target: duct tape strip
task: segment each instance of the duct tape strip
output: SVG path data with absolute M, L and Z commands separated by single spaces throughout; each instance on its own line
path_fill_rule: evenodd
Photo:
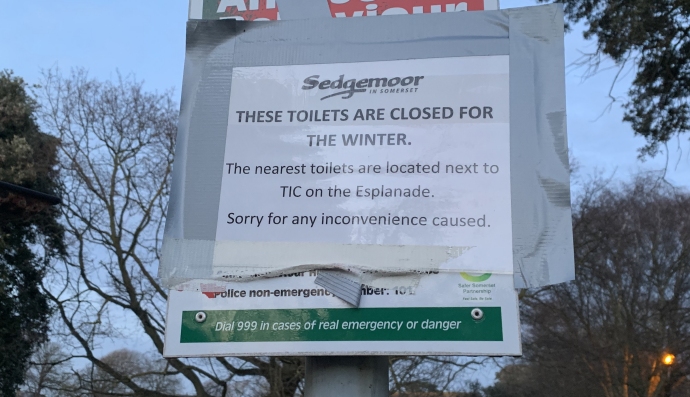
M 223 163 L 228 124 L 233 69 L 237 67 L 324 64 L 477 56 L 510 55 L 510 166 L 511 170 L 513 266 L 519 286 L 532 287 L 571 280 L 574 272 L 569 199 L 569 184 L 565 114 L 563 63 L 563 12 L 560 5 L 545 5 L 515 10 L 394 16 L 383 18 L 323 19 L 274 22 L 210 21 L 189 21 L 188 26 L 187 51 L 173 180 L 159 276 L 166 287 L 191 279 L 227 278 L 219 268 L 224 259 L 217 254 L 216 233 L 223 169 L 217 165 Z M 435 267 L 444 272 L 443 261 L 428 267 L 411 261 L 405 266 L 392 266 L 381 275 L 394 275 L 406 270 L 410 275 Z M 281 274 L 291 273 L 296 267 L 283 263 L 277 267 L 264 265 Z M 469 263 L 475 249 L 456 257 Z M 301 263 L 318 270 L 329 263 Z M 461 265 L 456 268 L 465 271 L 479 270 Z
M 528 288 L 574 280 L 574 260 L 570 198 L 570 181 L 566 121 L 565 86 L 564 34 L 563 11 L 560 6 L 553 5 L 548 7 L 529 7 L 509 10 L 511 69 L 510 91 L 511 99 L 511 148 L 513 240 L 515 281 L 516 288 Z M 553 149 L 535 152 L 536 147 Z M 528 114 L 534 117 L 524 117 Z
M 355 307 L 358 307 L 360 302 L 362 284 L 357 282 L 353 281 L 345 275 L 333 271 L 321 270 L 318 273 L 314 283 L 321 286 L 334 295 Z

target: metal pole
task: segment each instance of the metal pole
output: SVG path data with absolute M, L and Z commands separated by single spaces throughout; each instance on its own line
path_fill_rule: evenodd
M 19 194 L 28 197 L 43 201 L 51 205 L 56 205 L 61 204 L 61 199 L 58 197 L 23 187 L 6 182 L 0 181 L 0 189 L 5 190 Z
M 388 377 L 388 356 L 319 356 L 306 358 L 305 397 L 341 397 L 345 396 L 360 397 L 385 397 L 389 396 Z

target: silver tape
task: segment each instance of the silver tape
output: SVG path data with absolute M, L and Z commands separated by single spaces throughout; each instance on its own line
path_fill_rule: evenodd
M 362 284 L 352 280 L 345 275 L 335 271 L 322 270 L 319 271 L 314 283 L 323 287 L 332 294 L 353 306 L 358 308 L 360 301 Z
M 574 278 L 566 129 L 563 39 L 563 13 L 560 4 L 496 11 L 389 16 L 384 18 L 320 18 L 300 21 L 248 22 L 231 20 L 213 21 L 189 21 L 187 32 L 187 50 L 171 198 L 165 232 L 165 245 L 159 273 L 164 285 L 171 287 L 189 279 L 211 279 L 221 277 L 213 273 L 214 247 L 221 184 L 223 159 L 227 129 L 233 67 L 339 63 L 473 56 L 510 55 L 511 190 L 512 194 L 514 270 L 517 287 L 533 287 L 566 281 Z M 203 246 L 210 251 L 181 254 L 180 247 L 189 241 L 197 248 Z M 300 268 L 322 269 L 324 264 L 305 263 Z M 295 267 L 285 266 L 274 270 L 289 274 Z M 405 268 L 390 268 L 391 274 L 398 274 Z M 285 2 L 281 2 L 281 15 L 285 10 Z M 413 273 L 415 266 L 406 269 Z

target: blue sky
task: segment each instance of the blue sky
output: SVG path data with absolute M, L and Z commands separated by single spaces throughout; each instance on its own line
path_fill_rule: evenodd
M 187 0 L 167 1 L 141 1 L 129 0 L 107 1 L 88 0 L 50 1 L 46 0 L 16 1 L 0 1 L 0 55 L 0 69 L 9 68 L 32 84 L 39 81 L 41 69 L 58 66 L 65 71 L 73 67 L 85 67 L 94 77 L 107 78 L 115 76 L 118 71 L 124 74 L 132 73 L 146 82 L 145 86 L 153 90 L 175 89 L 175 95 L 179 97 L 184 61 L 185 25 L 188 7 Z M 570 147 L 582 166 L 581 175 L 588 175 L 600 170 L 624 179 L 638 170 L 662 169 L 667 161 L 665 155 L 641 163 L 637 158 L 637 149 L 643 145 L 643 139 L 634 137 L 629 125 L 622 122 L 622 111 L 617 103 L 607 112 L 609 86 L 614 72 L 606 72 L 582 81 L 583 69 L 570 68 L 567 77 L 568 122 Z M 678 141 L 671 144 L 669 180 L 679 185 L 690 185 L 690 143 L 686 137 L 680 141 L 683 153 L 677 152 Z M 572 62 L 583 52 L 591 51 L 595 45 L 582 39 L 580 28 L 566 36 L 566 63 Z M 534 5 L 532 0 L 502 0 L 501 7 L 506 8 Z M 626 78 L 614 92 L 618 96 L 624 96 L 630 78 Z

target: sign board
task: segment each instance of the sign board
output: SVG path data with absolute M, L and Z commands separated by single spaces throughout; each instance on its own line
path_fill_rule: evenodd
M 498 0 L 474 0 L 456 1 L 422 0 L 321 0 L 327 2 L 331 16 L 335 18 L 350 17 L 432 13 L 470 11 L 497 10 L 499 6 Z M 189 18 L 194 19 L 233 19 L 249 21 L 258 21 L 277 20 L 281 19 L 278 5 L 275 0 L 191 0 Z M 312 2 L 304 4 L 315 4 Z
M 543 285 L 571 278 L 572 250 L 568 186 L 567 141 L 565 134 L 562 9 L 551 4 L 518 11 L 395 16 L 388 18 L 317 19 L 266 23 L 238 21 L 190 21 L 183 96 L 172 189 L 159 276 L 171 290 L 166 325 L 165 356 L 412 354 L 520 355 L 519 328 L 515 279 L 530 285 Z M 360 298 L 356 308 L 333 295 L 335 289 L 318 281 L 327 275 Z M 535 70 L 536 61 L 552 62 L 551 68 Z
M 240 68 L 234 68 L 217 229 L 214 274 L 232 274 L 232 267 L 248 266 L 259 271 L 267 263 L 290 266 L 306 263 L 370 263 L 395 269 L 430 273 L 413 285 L 403 277 L 400 285 L 381 287 L 363 285 L 360 307 L 355 310 L 314 283 L 316 271 L 299 272 L 285 277 L 241 283 L 217 283 L 203 291 L 173 291 L 169 304 L 179 316 L 169 326 L 167 355 L 210 354 L 373 354 L 410 354 L 520 354 L 516 299 L 512 277 L 510 182 L 508 56 L 495 56 Z M 442 259 L 437 264 L 409 263 L 412 250 L 425 250 Z M 499 264 L 491 269 L 503 273 L 479 278 L 459 270 L 484 270 L 487 262 Z M 481 318 L 473 319 L 472 310 L 482 312 Z M 205 321 L 198 322 L 197 313 L 204 313 Z
M 316 271 L 291 274 L 284 277 L 241 283 L 216 283 L 205 291 L 170 291 L 165 350 L 166 356 L 317 355 L 331 354 L 398 355 L 408 354 L 461 355 L 520 355 L 517 301 L 511 277 L 506 275 L 484 275 L 480 277 L 458 273 L 430 275 L 422 278 L 418 286 L 363 287 L 360 308 L 354 309 L 314 283 Z

